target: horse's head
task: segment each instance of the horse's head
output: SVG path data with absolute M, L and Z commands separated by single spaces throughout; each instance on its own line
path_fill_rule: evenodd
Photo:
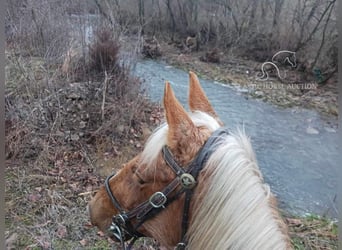
M 143 151 L 123 166 L 121 170 L 107 181 L 107 188 L 102 186 L 89 204 L 90 221 L 101 230 L 106 232 L 112 226 L 124 224 L 123 228 L 116 228 L 116 235 L 130 231 L 124 240 L 133 235 L 140 234 L 154 238 L 164 245 L 172 246 L 181 240 L 182 220 L 184 201 L 184 195 L 176 195 L 183 188 L 177 184 L 171 186 L 169 191 L 164 189 L 177 178 L 176 171 L 166 162 L 161 149 L 166 145 L 176 163 L 185 170 L 194 158 L 213 131 L 220 127 L 221 123 L 203 91 L 195 74 L 190 71 L 189 106 L 192 113 L 187 113 L 176 98 L 168 81 L 165 86 L 163 104 L 164 104 L 166 123 L 154 132 L 147 142 Z M 168 192 L 173 200 L 169 205 L 167 200 L 158 191 Z M 155 216 L 145 211 L 156 210 L 154 207 L 163 207 L 165 204 L 165 208 L 161 208 Z M 138 218 L 144 217 L 141 223 Z M 113 217 L 117 221 L 112 224 Z M 149 215 L 143 217 L 145 213 Z M 143 209 L 138 207 L 142 205 Z M 121 218 L 126 216 L 130 218 Z

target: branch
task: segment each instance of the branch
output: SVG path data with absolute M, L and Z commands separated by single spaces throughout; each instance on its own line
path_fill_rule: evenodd
M 103 8 L 98 1 L 98 0 L 93 1 L 95 2 L 96 6 L 97 6 L 100 13 L 102 15 L 109 21 L 111 25 L 115 25 L 113 23 L 113 21 L 109 15 L 105 12 Z
M 295 51 L 296 52 L 311 40 L 313 36 L 317 31 L 321 22 L 327 13 L 330 8 L 336 1 L 337 0 L 332 0 L 328 5 L 326 9 L 323 12 L 316 25 L 311 32 L 307 39 L 303 42 L 299 42 Z
M 323 29 L 322 39 L 320 45 L 320 46 L 317 52 L 316 56 L 312 65 L 312 67 L 313 69 L 316 64 L 320 55 L 325 42 L 326 28 L 327 30 L 328 23 L 329 23 L 333 8 L 333 5 L 329 6 L 331 7 L 327 18 Z
M 105 114 L 105 102 L 106 96 L 107 86 L 108 78 L 107 71 L 105 71 L 105 76 L 103 90 L 102 102 L 101 109 L 101 118 L 103 123 L 105 116 L 104 118 Z

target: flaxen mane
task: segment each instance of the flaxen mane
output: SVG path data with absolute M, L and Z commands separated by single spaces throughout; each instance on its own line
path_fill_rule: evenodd
M 239 131 L 226 136 L 222 143 L 209 159 L 205 171 L 210 174 L 209 179 L 210 183 L 200 204 L 195 202 L 193 220 L 188 233 L 189 239 L 189 249 L 201 249 L 201 246 L 206 245 L 207 249 L 285 249 L 289 248 L 289 240 L 284 238 L 282 230 L 286 230 L 281 220 L 277 215 L 273 207 L 273 199 L 268 185 L 264 184 L 262 176 L 260 172 L 249 140 L 244 132 Z

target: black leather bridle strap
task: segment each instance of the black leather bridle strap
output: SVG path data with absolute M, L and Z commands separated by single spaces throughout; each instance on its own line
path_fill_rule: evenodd
M 146 220 L 151 217 L 146 217 L 150 212 L 152 210 L 156 208 L 151 204 L 150 200 L 147 200 L 139 205 L 128 212 L 126 214 L 128 219 L 133 219 L 133 218 L 137 219 L 140 223 L 146 221 Z M 175 179 L 160 192 L 167 198 L 167 202 L 169 199 L 170 194 L 174 191 L 179 184 L 178 180 L 176 179 Z M 166 204 L 162 205 L 164 206 L 168 205 Z
M 121 214 L 125 213 L 124 209 L 123 209 L 118 201 L 113 194 L 111 190 L 109 185 L 109 181 L 115 174 L 114 172 L 113 174 L 107 177 L 105 181 L 105 186 L 107 193 L 109 196 L 112 202 L 115 206 L 120 212 Z
M 162 151 L 164 160 L 165 160 L 170 168 L 174 171 L 177 176 L 179 176 L 184 173 L 185 173 L 184 169 L 180 167 L 176 161 L 175 161 L 173 156 L 167 146 L 166 145 L 162 147 Z
M 194 161 L 192 161 L 189 167 L 189 171 L 196 181 L 201 170 L 202 170 L 211 154 L 216 150 L 219 145 L 219 143 L 222 139 L 222 134 L 227 134 L 230 132 L 225 128 L 221 128 L 215 131 L 214 131 L 207 141 L 197 154 Z M 193 193 L 194 189 L 190 189 L 186 191 L 184 206 L 183 210 L 182 227 L 181 237 L 182 241 L 178 245 L 180 249 L 185 248 L 186 244 L 186 234 L 188 227 L 189 221 L 189 217 L 190 203 Z

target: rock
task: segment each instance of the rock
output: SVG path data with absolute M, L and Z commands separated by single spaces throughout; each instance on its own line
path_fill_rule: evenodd
M 56 132 L 56 136 L 64 136 L 64 133 L 62 131 L 58 130 Z
M 68 99 L 76 100 L 81 99 L 81 96 L 79 94 L 75 93 L 71 93 L 65 97 Z
M 325 130 L 330 133 L 336 133 L 336 130 L 330 127 L 324 127 Z
M 85 121 L 89 120 L 90 116 L 88 113 L 82 113 L 81 116 L 81 120 Z
M 314 128 L 309 126 L 306 130 L 306 133 L 309 134 L 319 134 L 319 131 L 318 130 Z
M 79 126 L 81 129 L 85 128 L 87 123 L 83 121 L 81 121 Z
M 70 138 L 71 138 L 72 141 L 78 141 L 80 139 L 79 135 L 75 134 L 72 134 Z
M 117 128 L 116 128 L 119 133 L 123 133 L 124 129 L 124 125 L 118 125 Z
M 264 92 L 262 91 L 257 90 L 257 91 L 254 92 L 255 97 L 260 98 L 264 96 Z
M 243 93 L 247 93 L 250 91 L 246 88 L 241 88 L 237 90 L 239 91 L 237 92 Z
M 338 107 L 336 106 L 330 105 L 332 106 L 328 106 L 328 109 L 329 113 L 330 113 L 337 116 L 339 112 L 338 111 Z

